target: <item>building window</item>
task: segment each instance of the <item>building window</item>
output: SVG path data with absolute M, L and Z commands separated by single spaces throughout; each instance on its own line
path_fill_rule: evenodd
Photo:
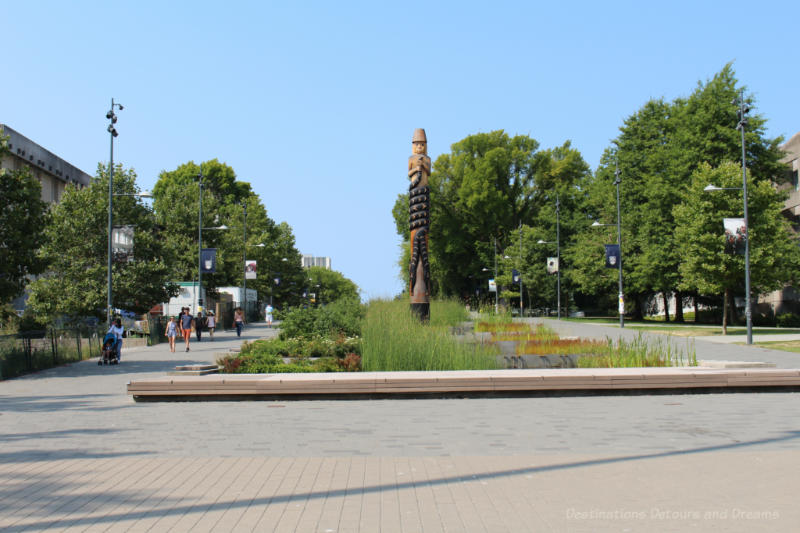
M 800 184 L 798 178 L 798 170 L 793 170 L 792 173 L 791 182 L 794 189 L 796 191 L 800 190 Z

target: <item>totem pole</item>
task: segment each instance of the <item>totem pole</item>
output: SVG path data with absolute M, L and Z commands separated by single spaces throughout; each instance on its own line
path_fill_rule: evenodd
M 408 176 L 410 180 L 409 197 L 410 246 L 411 258 L 409 268 L 409 286 L 410 304 L 412 312 L 417 315 L 422 322 L 428 322 L 430 314 L 430 273 L 428 251 L 428 234 L 430 222 L 430 188 L 427 183 L 431 170 L 431 161 L 427 154 L 427 141 L 424 129 L 416 129 L 412 138 L 413 153 L 408 162 Z

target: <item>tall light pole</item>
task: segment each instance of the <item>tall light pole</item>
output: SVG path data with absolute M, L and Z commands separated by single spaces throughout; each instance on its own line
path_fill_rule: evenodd
M 196 314 L 204 304 L 202 296 L 202 214 L 203 184 L 203 175 L 201 170 L 198 174 L 199 199 L 198 212 L 198 281 Z
M 495 293 L 495 314 L 499 314 L 499 301 L 498 297 L 499 289 L 497 282 L 497 252 L 496 237 L 493 237 L 494 257 L 494 271 Z
M 737 112 L 739 120 L 736 128 L 741 131 L 742 167 L 742 187 L 717 187 L 713 185 L 708 185 L 703 191 L 740 190 L 743 192 L 743 206 L 745 233 L 745 310 L 747 332 L 747 345 L 753 344 L 752 332 L 751 292 L 750 287 L 750 258 L 749 235 L 748 198 L 747 192 L 745 134 L 745 127 L 748 121 L 746 115 L 751 109 L 745 102 L 743 90 L 741 90 L 738 98 L 734 98 L 732 104 L 740 106 Z
M 247 244 L 246 237 L 246 227 L 247 205 L 247 201 L 243 200 L 241 204 L 243 208 L 243 260 L 242 264 L 243 270 L 243 288 L 244 312 L 246 318 L 247 316 L 247 293 L 246 280 L 247 276 L 246 261 Z
M 619 282 L 618 280 L 619 290 L 619 313 L 620 327 L 624 329 L 624 299 L 623 284 L 622 261 L 621 232 L 620 188 L 621 180 L 621 173 L 618 167 L 618 164 L 615 160 L 615 179 L 613 183 L 616 187 L 616 196 L 617 218 L 616 227 L 617 227 L 619 251 L 620 255 L 618 263 Z M 602 224 L 596 221 L 590 226 L 594 227 L 613 226 L 613 224 Z
M 561 265 L 560 264 L 560 220 L 559 216 L 560 210 L 560 204 L 559 197 L 557 194 L 556 203 L 557 233 L 557 239 L 555 243 L 557 246 L 557 271 L 556 269 L 557 277 L 557 316 L 560 321 L 561 315 L 561 295 L 560 272 Z M 536 244 L 553 244 L 549 241 L 539 240 Z
M 520 292 L 520 318 L 524 317 L 523 290 L 522 261 L 522 222 L 520 218 L 519 225 L 519 262 L 518 269 Z
M 108 231 L 107 286 L 107 323 L 111 326 L 113 304 L 112 283 L 112 255 L 113 211 L 113 174 L 114 170 L 113 155 L 114 138 L 118 136 L 115 126 L 117 119 L 114 110 L 116 106 L 120 111 L 125 108 L 120 104 L 114 102 L 112 97 L 110 110 L 106 113 L 106 118 L 110 120 L 107 130 L 110 134 L 110 152 L 109 175 L 108 206 Z

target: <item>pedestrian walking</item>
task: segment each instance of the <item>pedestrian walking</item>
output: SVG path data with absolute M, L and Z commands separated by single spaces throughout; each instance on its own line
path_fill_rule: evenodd
M 273 319 L 273 312 L 274 310 L 271 304 L 267 304 L 265 309 L 265 313 L 267 325 L 271 328 Z
M 241 337 L 241 332 L 243 328 L 244 322 L 244 318 L 242 310 L 239 308 L 237 308 L 234 315 L 234 322 L 236 329 L 237 333 L 237 337 Z
M 168 337 L 170 349 L 170 352 L 175 352 L 175 346 L 176 338 L 178 331 L 178 325 L 174 317 L 170 317 L 169 321 L 166 328 L 166 336 Z
M 181 334 L 185 342 L 185 351 L 188 352 L 190 351 L 190 341 L 192 328 L 194 321 L 194 317 L 190 313 L 188 308 L 184 308 L 184 311 L 182 315 L 179 324 Z
M 216 318 L 213 312 L 209 311 L 208 313 L 206 326 L 209 333 L 210 339 L 212 342 L 214 339 L 214 333 L 216 325 Z
M 204 315 L 202 310 L 200 310 L 195 320 L 195 329 L 197 341 L 201 342 L 202 331 L 205 329 L 206 319 Z

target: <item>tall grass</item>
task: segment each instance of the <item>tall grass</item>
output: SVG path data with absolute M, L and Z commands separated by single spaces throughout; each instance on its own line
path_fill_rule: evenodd
M 429 324 L 421 324 L 411 313 L 407 302 L 397 301 L 371 300 L 362 327 L 362 370 L 367 371 L 457 370 L 497 368 L 495 353 L 491 348 L 471 343 L 459 343 L 449 332 L 449 327 L 466 320 L 468 314 L 461 303 L 450 301 L 436 301 L 431 303 L 431 319 Z
M 688 345 L 685 351 L 673 346 L 668 339 L 648 340 L 640 333 L 635 339 L 628 341 L 621 339 L 615 344 L 611 339 L 591 355 L 580 357 L 577 362 L 578 368 L 603 368 L 697 366 L 696 351 L 693 344 Z

